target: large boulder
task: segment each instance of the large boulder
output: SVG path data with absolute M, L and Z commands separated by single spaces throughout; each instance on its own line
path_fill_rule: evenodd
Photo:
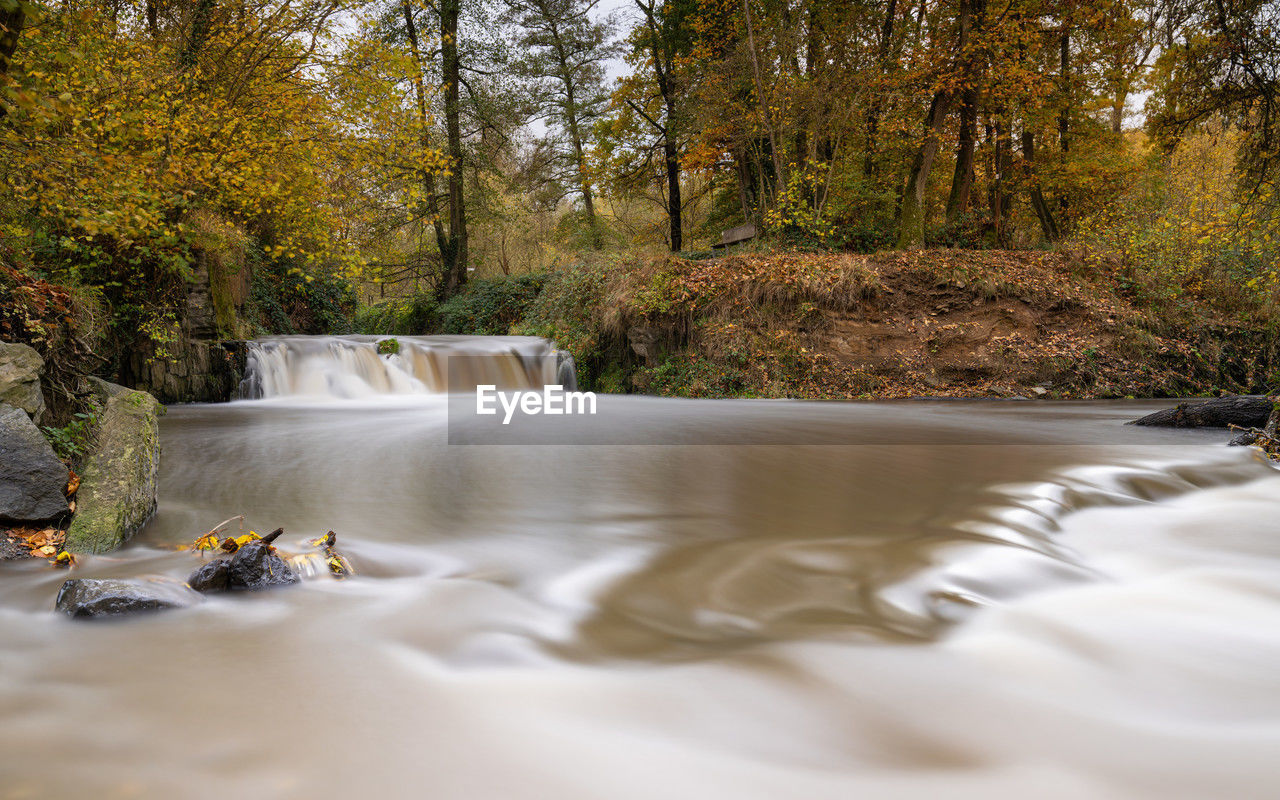
M 96 379 L 90 379 L 104 408 L 99 415 L 96 442 L 81 469 L 81 482 L 77 497 L 77 509 L 63 547 L 74 552 L 101 553 L 118 548 L 141 527 L 155 509 L 160 452 L 158 419 L 164 408 L 151 395 Z
M 23 344 L 0 342 L 0 402 L 24 410 L 37 424 L 41 421 L 46 408 L 40 384 L 40 379 L 44 364 L 43 360 L 33 348 Z
M 169 579 L 157 578 L 134 580 L 84 578 L 67 580 L 63 585 L 56 599 L 55 608 L 74 618 L 96 618 L 186 607 L 202 601 L 203 597 L 185 585 Z
M 0 405 L 0 520 L 15 521 L 45 521 L 69 511 L 65 491 L 68 479 L 68 468 L 57 458 L 47 440 L 24 410 L 6 405 Z

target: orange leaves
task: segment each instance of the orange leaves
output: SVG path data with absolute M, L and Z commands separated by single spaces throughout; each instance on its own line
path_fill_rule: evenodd
M 10 542 L 17 542 L 27 549 L 27 553 L 30 557 L 48 559 L 53 566 L 74 566 L 76 557 L 62 549 L 65 538 L 65 532 L 55 528 L 39 529 L 19 528 L 0 532 L 0 536 L 6 534 Z

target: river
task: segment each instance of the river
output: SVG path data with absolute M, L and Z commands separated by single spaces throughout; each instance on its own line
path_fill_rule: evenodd
M 67 574 L 35 563 L 0 566 L 0 797 L 438 798 L 442 800 L 625 800 L 645 798 L 1262 798 L 1280 795 L 1280 474 L 1247 448 L 1225 448 L 1226 433 L 1135 429 L 1122 423 L 1167 403 L 698 401 L 603 395 L 596 416 L 531 420 L 516 444 L 453 444 L 446 397 L 409 381 L 372 382 L 364 365 L 285 363 L 263 399 L 171 408 L 163 423 L 160 510 L 124 551 L 81 560 L 79 576 L 187 575 L 200 557 L 171 549 L 236 513 L 258 532 L 285 527 L 284 550 L 332 528 L 357 575 L 341 582 L 322 576 L 293 589 L 219 597 L 192 609 L 95 625 L 54 615 L 52 601 Z M 281 376 L 324 368 L 341 378 L 294 391 Z

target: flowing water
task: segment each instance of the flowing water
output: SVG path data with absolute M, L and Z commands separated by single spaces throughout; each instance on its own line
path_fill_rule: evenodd
M 253 401 L 172 408 L 164 421 L 159 513 L 123 552 L 82 561 L 80 576 L 186 575 L 198 557 L 169 549 L 238 512 L 258 531 L 285 526 L 285 550 L 331 528 L 358 575 L 344 582 L 318 577 L 292 590 L 219 597 L 192 609 L 104 624 L 69 621 L 50 610 L 64 574 L 33 563 L 0 567 L 0 797 L 423 797 L 465 800 L 711 798 L 1262 798 L 1280 794 L 1280 474 L 1247 449 L 1222 447 L 1226 434 L 1135 429 L 1121 424 L 1161 403 L 690 401 L 602 396 L 596 417 L 527 419 L 523 445 L 450 445 L 449 402 L 402 359 L 323 352 L 374 346 L 355 340 L 297 343 Z M 441 344 L 493 352 L 505 385 L 536 384 L 544 345 L 484 340 Z

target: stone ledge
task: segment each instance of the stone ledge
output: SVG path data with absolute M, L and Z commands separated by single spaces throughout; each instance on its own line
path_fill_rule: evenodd
M 77 509 L 65 541 L 65 548 L 73 552 L 100 553 L 116 549 L 131 537 L 153 513 L 156 505 L 157 481 L 160 454 L 159 417 L 164 408 L 150 394 L 92 378 L 93 390 L 103 404 L 95 446 L 81 469 L 81 483 L 77 498 Z

